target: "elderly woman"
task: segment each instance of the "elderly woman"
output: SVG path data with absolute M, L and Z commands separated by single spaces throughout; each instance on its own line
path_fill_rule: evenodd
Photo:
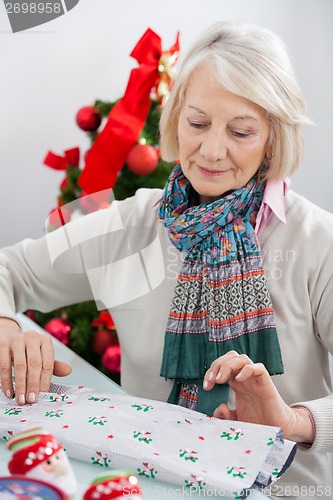
M 333 293 L 333 217 L 289 189 L 288 176 L 298 168 L 302 153 L 302 125 L 309 121 L 304 101 L 296 81 L 286 49 L 280 39 L 271 32 L 241 23 L 217 23 L 201 36 L 184 60 L 161 119 L 161 151 L 166 160 L 178 160 L 163 191 L 142 189 L 133 198 L 113 203 L 109 209 L 86 217 L 83 224 L 100 225 L 100 234 L 110 234 L 110 240 L 94 247 L 94 259 L 111 254 L 114 262 L 124 257 L 128 237 L 137 238 L 136 251 L 148 248 L 157 234 L 164 260 L 165 276 L 161 283 L 110 307 L 122 347 L 122 385 L 128 391 L 139 396 L 164 400 L 220 417 L 280 426 L 287 437 L 300 443 L 300 450 L 292 466 L 276 485 L 275 495 L 305 498 L 332 497 L 333 403 L 329 370 L 329 354 L 333 349 L 331 298 Z M 15 321 L 16 312 L 32 308 L 47 310 L 92 298 L 88 273 L 61 273 L 50 263 L 46 238 L 35 241 L 27 240 L 1 252 L 1 286 L 0 374 L 3 392 L 10 398 L 13 393 L 11 366 L 13 362 L 16 378 L 16 397 L 19 404 L 36 401 L 39 392 L 48 390 L 51 374 L 66 375 L 71 368 L 59 361 L 54 361 L 50 338 L 33 332 L 21 333 Z M 111 287 L 117 287 L 117 293 L 139 287 L 148 275 L 124 271 L 120 279 L 112 274 L 113 266 L 102 269 L 93 294 L 107 305 Z M 119 221 L 132 232 L 119 236 Z

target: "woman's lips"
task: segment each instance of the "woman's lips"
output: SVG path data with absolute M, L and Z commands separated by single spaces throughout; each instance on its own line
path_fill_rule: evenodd
M 205 168 L 199 165 L 198 164 L 198 168 L 201 173 L 206 176 L 211 177 L 216 177 L 225 175 L 227 172 L 227 170 L 223 171 L 224 170 L 214 170 Z

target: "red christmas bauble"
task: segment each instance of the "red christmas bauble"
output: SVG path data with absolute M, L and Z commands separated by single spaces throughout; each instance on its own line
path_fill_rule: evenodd
M 154 171 L 158 164 L 159 157 L 159 153 L 153 146 L 145 144 L 136 144 L 130 151 L 127 158 L 126 162 L 129 169 L 134 173 L 138 175 L 146 175 Z
M 59 340 L 65 345 L 69 345 L 69 336 L 71 329 L 71 327 L 68 322 L 60 318 L 53 318 L 49 322 L 48 321 L 44 327 L 45 330 L 53 336 Z
M 120 373 L 121 367 L 121 349 L 119 345 L 112 345 L 107 348 L 104 353 L 102 357 L 102 363 L 103 365 L 108 371 L 116 373 Z
M 89 132 L 97 130 L 101 123 L 102 118 L 99 113 L 98 109 L 92 106 L 85 106 L 78 111 L 76 115 L 76 122 L 79 127 L 83 130 Z
M 35 321 L 35 311 L 33 310 L 27 310 L 25 313 L 26 316 L 33 321 Z
M 95 353 L 99 355 L 102 355 L 105 350 L 110 346 L 111 346 L 117 342 L 117 338 L 115 333 L 110 330 L 101 328 L 97 330 L 96 330 L 93 336 L 92 341 L 92 348 Z

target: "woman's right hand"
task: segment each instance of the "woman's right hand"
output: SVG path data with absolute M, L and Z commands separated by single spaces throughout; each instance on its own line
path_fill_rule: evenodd
M 54 352 L 52 340 L 50 336 L 46 334 L 40 334 L 35 331 L 22 332 L 15 321 L 7 318 L 0 318 L 0 380 L 3 393 L 9 398 L 12 398 L 14 393 L 13 382 L 13 374 L 15 377 L 15 397 L 16 401 L 19 405 L 36 402 L 40 392 L 47 392 L 49 389 L 52 375 L 61 376 L 65 376 L 71 374 L 71 368 L 67 363 L 54 360 Z M 14 367 L 14 373 L 11 372 Z

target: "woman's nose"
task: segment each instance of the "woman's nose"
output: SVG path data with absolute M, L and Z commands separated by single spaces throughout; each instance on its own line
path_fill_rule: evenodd
M 200 149 L 200 153 L 207 161 L 212 162 L 225 159 L 227 155 L 227 150 L 226 139 L 224 135 L 221 131 L 215 130 L 209 130 L 206 135 L 202 139 L 202 141 Z

